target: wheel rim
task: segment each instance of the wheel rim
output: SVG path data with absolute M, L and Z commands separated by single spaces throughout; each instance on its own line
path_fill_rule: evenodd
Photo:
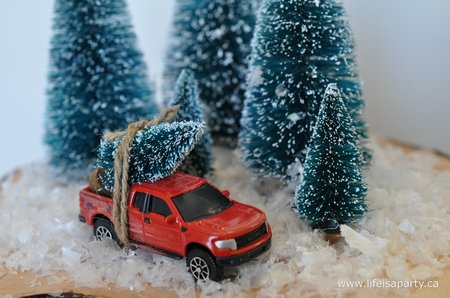
M 106 238 L 108 238 L 112 239 L 112 235 L 110 231 L 105 227 L 103 226 L 99 226 L 96 230 L 96 237 L 98 240 L 102 240 Z
M 198 257 L 195 257 L 191 260 L 190 265 L 190 270 L 191 272 L 197 280 L 204 280 L 208 279 L 209 275 L 209 268 L 206 262 L 202 258 Z

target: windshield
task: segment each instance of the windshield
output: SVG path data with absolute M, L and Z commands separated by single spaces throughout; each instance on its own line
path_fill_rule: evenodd
M 232 202 L 220 192 L 209 184 L 205 184 L 200 187 L 192 191 L 173 198 L 173 201 L 184 220 L 187 222 L 208 218 L 223 211 L 231 206 Z

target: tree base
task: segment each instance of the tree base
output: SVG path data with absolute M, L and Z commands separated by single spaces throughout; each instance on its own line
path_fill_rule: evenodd
M 324 239 L 332 245 L 333 245 L 342 240 L 343 236 L 339 233 L 340 234 L 326 234 L 324 235 Z
M 342 239 L 341 231 L 340 230 L 340 226 L 338 222 L 334 220 L 325 220 L 316 224 L 312 225 L 313 230 L 318 230 L 324 232 L 324 239 L 331 244 L 334 244 L 338 242 Z

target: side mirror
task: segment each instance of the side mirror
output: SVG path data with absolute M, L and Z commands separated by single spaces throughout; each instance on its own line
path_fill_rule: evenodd
M 230 195 L 230 191 L 228 190 L 223 190 L 223 192 L 222 192 L 224 196 L 229 197 Z
M 165 219 L 165 222 L 168 224 L 174 224 L 176 221 L 176 219 L 175 215 L 171 214 L 172 215 L 168 215 Z

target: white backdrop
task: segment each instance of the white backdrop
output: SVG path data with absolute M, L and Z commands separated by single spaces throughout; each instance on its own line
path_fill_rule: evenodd
M 365 97 L 367 104 L 367 119 L 373 132 L 422 146 L 436 148 L 450 155 L 450 99 L 450 55 L 450 2 L 445 0 L 422 1 L 418 0 L 344 0 L 357 43 L 359 65 L 365 84 Z M 0 0 L 0 134 L 1 138 L 0 165 L 0 175 L 18 166 L 45 156 L 45 148 L 42 144 L 45 102 L 45 92 L 53 0 L 30 1 L 26 0 Z M 148 63 L 150 76 L 159 86 L 164 54 L 174 0 L 129 0 L 130 8 L 141 48 Z

